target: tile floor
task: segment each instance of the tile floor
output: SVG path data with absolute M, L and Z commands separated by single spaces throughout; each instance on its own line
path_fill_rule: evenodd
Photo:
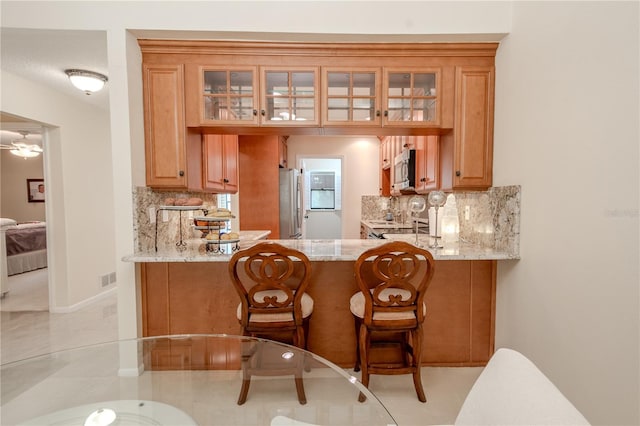
M 80 346 L 117 340 L 117 306 L 115 294 L 86 308 L 68 314 L 52 314 L 46 311 L 1 311 L 0 362 L 3 364 L 28 357 Z M 440 424 L 452 424 L 469 390 L 481 371 L 481 368 L 460 368 L 426 367 L 422 369 L 423 382 L 428 400 L 426 404 L 420 403 L 416 398 L 411 376 L 371 376 L 370 388 L 385 406 L 399 425 L 404 426 Z M 12 284 L 15 280 L 10 277 L 9 285 L 10 293 L 7 297 L 11 297 Z M 349 375 L 354 373 L 348 369 Z

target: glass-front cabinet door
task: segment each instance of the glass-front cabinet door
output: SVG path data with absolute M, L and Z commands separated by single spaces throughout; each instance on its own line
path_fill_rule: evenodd
M 379 84 L 381 68 L 323 68 L 323 110 L 322 123 L 326 126 L 336 125 L 341 126 L 381 126 L 381 121 Z
M 261 67 L 261 94 L 260 125 L 265 126 L 319 126 L 319 108 L 318 81 L 319 67 Z
M 224 124 L 257 125 L 258 121 L 257 67 L 243 67 L 235 68 L 221 67 L 217 68 L 203 67 L 201 73 L 203 77 L 202 82 L 201 98 L 202 124 Z
M 423 126 L 427 127 L 440 125 L 440 106 L 438 100 L 440 93 L 441 70 L 434 68 L 404 69 L 384 68 L 384 74 L 383 101 L 384 105 L 383 124 L 387 126 L 402 125 Z

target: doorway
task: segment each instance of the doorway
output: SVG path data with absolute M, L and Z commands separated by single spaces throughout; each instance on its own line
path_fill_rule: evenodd
M 0 302 L 0 310 L 4 312 L 31 311 L 48 311 L 50 307 L 50 287 L 47 246 L 48 240 L 46 197 L 45 191 L 49 184 L 46 173 L 43 149 L 45 145 L 45 130 L 42 125 L 29 119 L 2 112 L 0 116 L 1 129 L 0 136 L 3 148 L 1 152 L 1 180 L 2 184 L 1 199 L 1 216 L 14 224 L 3 228 L 2 235 L 2 264 L 0 274 L 0 292 L 3 296 Z M 24 155 L 8 148 L 17 144 L 31 149 Z
M 338 156 L 319 157 L 315 156 L 301 156 L 298 160 L 298 166 L 302 171 L 302 203 L 304 212 L 302 226 L 302 239 L 342 239 L 342 194 L 343 158 Z

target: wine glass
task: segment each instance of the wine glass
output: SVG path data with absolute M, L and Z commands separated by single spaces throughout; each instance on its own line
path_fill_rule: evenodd
M 415 246 L 420 247 L 418 240 L 418 215 L 426 209 L 426 202 L 424 197 L 418 196 L 414 196 L 409 199 L 408 206 L 409 210 L 415 219 Z
M 438 209 L 443 206 L 446 202 L 446 194 L 441 191 L 431 191 L 428 196 L 428 201 L 429 205 L 434 207 L 435 213 L 435 219 L 434 224 L 429 223 L 429 227 L 433 226 L 435 227 L 434 236 L 433 234 L 434 242 L 428 247 L 433 248 L 439 248 L 443 247 L 439 245 L 439 239 L 442 237 L 438 235 Z

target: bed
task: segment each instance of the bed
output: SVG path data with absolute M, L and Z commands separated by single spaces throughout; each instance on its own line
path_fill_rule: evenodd
M 6 267 L 7 275 L 9 276 L 47 267 L 46 228 L 46 222 L 39 222 L 17 223 L 10 219 L 2 218 L 2 228 L 6 250 L 3 250 L 2 256 L 6 254 Z

